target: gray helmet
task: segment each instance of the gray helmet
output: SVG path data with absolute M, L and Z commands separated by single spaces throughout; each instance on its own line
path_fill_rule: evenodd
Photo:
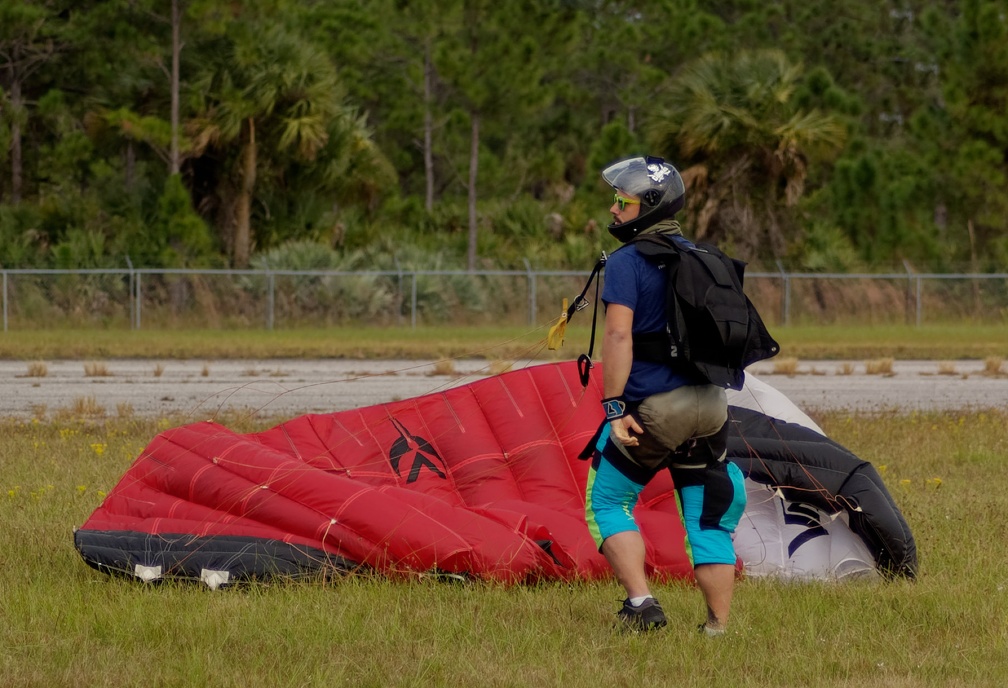
M 613 163 L 601 172 L 603 179 L 615 189 L 639 197 L 641 202 L 638 218 L 622 224 L 613 223 L 608 226 L 608 231 L 621 242 L 628 242 L 641 231 L 664 219 L 673 217 L 685 204 L 685 188 L 681 176 L 674 166 L 660 158 L 647 156 L 630 158 Z

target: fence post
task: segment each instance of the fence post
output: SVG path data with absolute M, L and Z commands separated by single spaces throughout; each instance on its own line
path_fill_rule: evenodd
M 917 285 L 916 294 L 916 325 L 919 329 L 922 323 L 922 278 L 919 274 L 916 278 Z
M 397 310 L 397 324 L 401 326 L 403 319 L 402 306 L 403 308 L 403 271 L 399 261 L 397 255 L 393 255 L 393 259 L 396 271 L 397 271 L 397 295 L 398 299 Z
M 790 325 L 790 314 L 791 294 L 790 277 L 785 271 L 781 261 L 777 258 L 776 263 L 781 276 L 782 283 L 781 319 L 784 326 Z
M 142 298 L 141 283 L 142 272 L 138 271 L 137 270 L 135 282 L 135 289 L 136 293 L 135 298 L 135 330 L 141 330 L 141 302 Z
M 267 265 L 264 269 L 266 273 L 267 289 L 267 306 L 266 321 L 267 329 L 271 331 L 274 329 L 275 305 L 275 276 L 272 271 Z
M 416 329 L 417 323 L 417 274 L 414 270 L 412 274 L 411 303 L 411 325 L 412 329 Z
M 8 332 L 8 290 L 7 271 L 4 269 L 2 276 L 2 300 L 3 322 L 3 331 Z
M 136 330 L 135 315 L 135 307 L 134 300 L 135 296 L 134 271 L 134 267 L 128 254 L 126 254 L 125 259 L 129 270 L 128 289 L 128 307 L 131 329 Z
M 903 259 L 903 264 L 908 278 L 905 296 L 905 324 L 909 325 L 911 321 L 911 303 L 913 299 L 913 295 L 912 291 L 914 282 L 912 269 L 909 263 L 906 259 Z M 918 302 L 917 323 L 919 326 L 919 304 Z
M 535 273 L 532 271 L 530 263 L 527 258 L 522 257 L 527 271 L 529 286 L 529 325 L 535 327 L 537 307 L 537 294 L 536 289 L 537 285 Z

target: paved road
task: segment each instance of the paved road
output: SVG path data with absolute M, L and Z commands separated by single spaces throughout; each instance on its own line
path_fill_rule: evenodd
M 112 416 L 127 409 L 138 415 L 161 416 L 181 414 L 196 421 L 212 417 L 220 410 L 254 411 L 269 417 L 289 417 L 311 412 L 329 412 L 386 402 L 434 392 L 485 377 L 491 372 L 485 361 L 455 361 L 448 372 L 426 361 L 343 361 L 339 360 L 199 361 L 113 360 L 100 363 L 107 375 L 87 375 L 82 361 L 46 361 L 44 376 L 30 374 L 30 362 L 0 360 L 0 417 L 47 417 L 83 402 L 94 402 Z M 891 375 L 866 374 L 864 362 L 849 362 L 850 372 L 845 372 L 844 362 L 800 362 L 795 375 L 774 374 L 772 364 L 756 364 L 750 371 L 779 390 L 807 412 L 820 409 L 883 410 L 949 410 L 963 408 L 1008 408 L 1008 375 L 983 375 L 983 361 L 963 361 L 943 364 L 931 361 L 895 361 Z

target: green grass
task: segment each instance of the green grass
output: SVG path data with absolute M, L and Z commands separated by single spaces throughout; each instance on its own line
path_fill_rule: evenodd
M 82 524 L 153 435 L 177 419 L 111 419 L 97 423 L 66 419 L 44 422 L 0 421 L 0 686 L 338 686 L 607 686 L 1000 686 L 1008 682 L 1008 580 L 1003 531 L 1008 502 L 1008 413 L 985 412 L 856 415 L 838 412 L 815 415 L 829 434 L 878 467 L 917 538 L 922 573 L 917 581 L 876 584 L 790 584 L 745 579 L 738 585 L 729 636 L 711 642 L 693 631 L 703 615 L 700 593 L 682 583 L 655 586 L 671 624 L 651 636 L 627 636 L 611 631 L 621 592 L 615 582 L 517 587 L 358 577 L 324 581 L 248 584 L 215 592 L 195 584 L 146 585 L 101 574 L 87 567 L 72 546 L 72 527 Z M 223 422 L 243 432 L 258 428 L 236 418 Z
M 590 319 L 583 314 L 568 330 L 564 346 L 554 353 L 545 349 L 544 342 L 548 327 L 422 327 L 302 329 L 294 330 L 72 330 L 16 330 L 0 333 L 0 359 L 27 360 L 126 358 L 191 359 L 240 358 L 331 358 L 436 359 L 454 357 L 484 358 L 490 360 L 519 359 L 573 359 L 589 348 Z M 772 333 L 782 345 L 782 355 L 806 360 L 879 358 L 947 360 L 982 359 L 993 355 L 1008 359 L 1008 324 L 1004 325 L 953 325 L 857 327 L 831 326 L 772 328 Z M 595 351 L 601 350 L 601 329 Z
M 559 357 L 543 347 L 547 328 L 472 328 L 350 328 L 283 330 L 172 330 L 165 331 L 79 330 L 11 331 L 0 334 L 0 359 L 29 360 L 121 358 L 222 359 L 338 358 L 359 359 L 436 359 L 454 357 L 498 358 Z M 568 348 L 575 343 L 574 337 L 568 337 Z M 578 352 L 570 348 L 570 357 L 576 358 Z M 582 339 L 587 342 L 586 331 Z
M 901 326 L 814 326 L 775 328 L 770 331 L 782 346 L 782 354 L 808 360 L 851 359 L 855 360 L 890 357 L 900 360 L 936 360 L 983 359 L 992 356 L 1008 357 L 1008 325 L 980 325 L 959 324 L 955 325 Z

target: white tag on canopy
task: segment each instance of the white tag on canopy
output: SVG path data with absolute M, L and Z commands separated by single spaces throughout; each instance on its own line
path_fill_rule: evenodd
M 148 566 L 137 564 L 134 570 L 134 574 L 144 582 L 149 582 L 162 578 L 162 566 Z

